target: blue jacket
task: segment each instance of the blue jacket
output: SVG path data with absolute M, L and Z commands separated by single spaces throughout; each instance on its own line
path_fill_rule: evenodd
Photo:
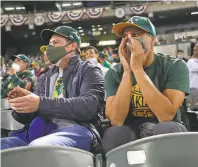
M 46 118 L 56 118 L 69 120 L 81 122 L 88 122 L 94 119 L 104 104 L 104 81 L 103 76 L 101 70 L 97 67 L 88 62 L 81 61 L 79 57 L 73 57 L 70 62 L 67 68 L 65 68 L 63 73 L 64 83 L 64 98 L 52 98 L 49 96 L 50 82 L 50 77 L 57 73 L 59 69 L 55 67 L 51 69 L 46 73 L 40 76 L 36 85 L 34 93 L 40 96 L 40 104 L 39 108 L 37 112 L 28 114 L 20 113 L 13 111 L 13 117 L 19 122 L 26 125 L 30 124 L 36 116 L 40 116 Z

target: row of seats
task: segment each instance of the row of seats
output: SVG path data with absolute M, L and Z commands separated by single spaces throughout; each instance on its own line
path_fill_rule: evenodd
M 2 167 L 68 167 L 197 167 L 198 163 L 198 133 L 194 132 L 189 132 L 185 133 L 167 134 L 149 137 L 131 142 L 115 149 L 107 153 L 104 160 L 100 154 L 94 155 L 91 153 L 77 149 L 65 147 L 50 146 L 28 147 L 24 147 L 5 150 L 1 152 L 2 163 Z

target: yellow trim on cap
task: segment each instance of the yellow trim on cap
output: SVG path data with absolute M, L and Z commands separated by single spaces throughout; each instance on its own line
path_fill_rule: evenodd
M 122 33 L 124 28 L 132 26 L 137 27 L 147 32 L 150 32 L 145 29 L 135 24 L 128 22 L 123 22 L 121 23 L 115 24 L 112 29 L 112 32 L 116 34 L 115 35 L 122 37 Z
M 36 62 L 31 62 L 33 63 L 30 65 L 34 66 L 39 64 Z
M 44 45 L 40 47 L 40 50 L 43 54 L 46 50 L 47 46 L 45 45 Z

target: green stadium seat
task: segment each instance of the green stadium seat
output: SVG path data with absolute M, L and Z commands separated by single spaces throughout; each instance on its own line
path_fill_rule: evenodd
M 2 167 L 94 167 L 94 156 L 92 153 L 85 151 L 77 149 L 67 147 L 55 146 L 45 146 L 33 147 L 27 146 L 29 147 L 22 147 L 10 149 L 5 150 L 1 151 L 1 163 Z
M 106 155 L 106 167 L 198 167 L 198 132 L 186 132 L 184 133 L 178 133 L 166 134 L 149 137 L 131 142 L 110 151 Z

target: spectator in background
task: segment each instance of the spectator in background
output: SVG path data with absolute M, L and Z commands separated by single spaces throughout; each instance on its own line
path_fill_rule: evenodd
M 108 70 L 108 68 L 102 66 L 98 61 L 98 51 L 95 47 L 91 46 L 90 46 L 85 49 L 86 57 L 86 61 L 88 61 L 93 64 L 99 67 L 101 70 L 103 74 L 104 77 L 105 75 Z
M 190 95 L 188 99 L 190 102 L 190 109 L 193 110 L 198 110 L 198 45 L 197 45 L 194 47 L 193 58 L 188 61 L 187 64 L 188 68 L 189 68 L 190 84 Z
M 184 51 L 182 50 L 178 50 L 177 53 L 176 57 L 180 59 L 185 61 L 186 62 L 189 60 L 185 58 Z
M 2 56 L 0 56 L 0 67 L 1 77 L 5 74 L 6 70 L 6 66 L 4 62 L 4 57 Z
M 49 61 L 49 60 L 46 53 L 47 46 L 45 45 L 44 45 L 40 47 L 40 50 L 43 54 L 43 59 L 46 66 L 46 71 L 54 65 Z
M 118 53 L 118 49 L 114 49 L 113 54 L 112 56 L 113 60 L 112 66 L 114 66 L 119 63 L 120 63 L 120 59 Z
M 103 66 L 106 68 L 109 68 L 107 69 L 111 68 L 111 64 L 106 60 L 106 57 L 104 53 L 102 52 L 99 53 L 99 58 L 100 62 L 102 65 Z
M 81 58 L 84 62 L 86 59 L 86 54 L 84 50 L 82 50 L 81 53 Z
M 7 72 L 8 75 L 3 78 L 3 83 L 1 89 L 1 98 L 6 98 L 9 91 L 10 91 L 14 88 L 18 86 L 25 88 L 28 83 L 28 90 L 32 91 L 31 87 L 32 88 L 33 88 L 35 80 L 35 77 L 28 68 L 29 68 L 30 60 L 28 57 L 22 54 L 18 54 L 20 55 L 14 56 L 16 57 L 13 64 L 12 63 L 12 67 L 9 68 Z
M 34 75 L 38 78 L 41 74 L 45 73 L 46 70 L 45 67 L 42 67 L 38 64 L 40 63 L 34 62 L 32 62 L 31 66 L 32 64 L 32 67 Z

